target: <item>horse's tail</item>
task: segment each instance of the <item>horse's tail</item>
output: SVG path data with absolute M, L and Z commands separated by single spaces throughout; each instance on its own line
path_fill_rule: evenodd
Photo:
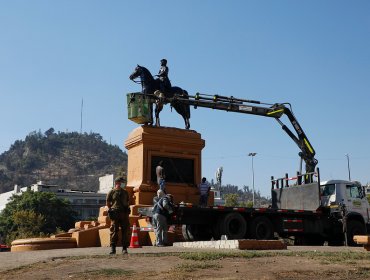
M 186 116 L 189 120 L 190 118 L 190 105 L 185 105 L 185 110 Z M 189 98 L 188 96 L 188 92 L 185 90 L 183 90 L 184 97 L 187 99 Z

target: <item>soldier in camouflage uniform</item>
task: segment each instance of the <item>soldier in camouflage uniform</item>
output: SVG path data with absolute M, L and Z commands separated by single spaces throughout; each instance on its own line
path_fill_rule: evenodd
M 112 213 L 110 216 L 111 220 L 110 235 L 110 243 L 111 249 L 110 254 L 116 254 L 116 246 L 118 241 L 119 233 L 119 227 L 121 227 L 122 239 L 122 253 L 127 254 L 128 241 L 129 219 L 130 210 L 129 205 L 129 197 L 128 193 L 125 189 L 127 182 L 126 178 L 119 177 L 115 179 L 115 185 L 113 189 L 107 194 L 106 201 L 106 205 L 108 209 L 109 214 Z

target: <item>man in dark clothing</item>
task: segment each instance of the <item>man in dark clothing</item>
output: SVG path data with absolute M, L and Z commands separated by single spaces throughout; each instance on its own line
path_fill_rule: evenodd
M 115 179 L 115 185 L 113 189 L 107 194 L 106 201 L 106 206 L 108 207 L 111 221 L 110 234 L 110 243 L 111 249 L 110 254 L 116 254 L 116 246 L 118 241 L 119 233 L 119 227 L 121 227 L 122 239 L 122 253 L 127 254 L 128 241 L 129 219 L 130 210 L 129 207 L 129 197 L 128 192 L 124 189 L 127 183 L 126 178 L 120 177 Z
M 165 170 L 163 166 L 163 161 L 161 160 L 158 164 L 157 168 L 156 166 L 156 170 L 157 182 L 160 190 L 162 190 L 166 195 L 165 180 Z
M 155 246 L 161 247 L 166 246 L 168 242 L 167 233 L 168 229 L 168 225 L 167 220 L 174 211 L 173 198 L 172 194 L 168 194 L 158 199 L 154 200 L 153 213 L 153 225 L 156 237 Z

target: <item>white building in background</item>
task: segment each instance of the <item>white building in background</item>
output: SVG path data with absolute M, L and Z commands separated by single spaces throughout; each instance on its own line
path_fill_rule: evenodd
M 29 187 L 31 191 L 38 192 L 50 192 L 55 193 L 57 197 L 61 199 L 65 199 L 69 200 L 73 209 L 77 212 L 79 220 L 84 220 L 92 218 L 96 218 L 99 214 L 100 207 L 104 206 L 106 202 L 106 195 L 113 186 L 113 175 L 107 175 L 99 178 L 99 188 L 98 192 L 85 191 L 81 191 L 68 189 L 62 189 L 56 185 L 51 185 L 45 184 L 41 181 L 37 182 Z M 10 198 L 14 194 L 19 195 L 26 191 L 27 191 L 28 187 L 19 188 L 16 184 L 13 191 L 0 194 L 0 212 L 4 209 Z
M 214 196 L 214 205 L 217 206 L 221 206 L 225 204 L 225 203 L 224 199 L 222 199 L 220 190 L 216 190 L 213 185 L 211 188 L 211 192 L 213 192 Z
M 23 191 L 26 191 L 26 188 L 23 188 L 21 189 L 18 185 L 15 185 L 13 191 L 11 191 L 0 194 L 0 213 L 3 210 L 8 202 L 8 201 L 12 196 L 14 194 L 22 193 L 22 189 L 24 189 Z
M 102 193 L 106 194 L 113 188 L 114 184 L 114 178 L 113 174 L 107 174 L 109 175 L 104 175 L 106 176 L 99 177 L 99 188 L 98 193 Z

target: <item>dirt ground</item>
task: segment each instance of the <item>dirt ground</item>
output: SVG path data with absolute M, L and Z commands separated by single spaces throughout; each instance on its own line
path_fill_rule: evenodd
M 225 252 L 193 252 L 171 253 L 114 255 L 116 256 L 102 255 L 91 255 L 67 257 L 56 257 L 32 264 L 0 272 L 0 279 L 115 279 L 146 279 L 157 280 L 169 279 L 173 280 L 182 279 L 308 279 L 349 279 L 353 280 L 360 279 L 370 279 L 370 252 L 364 251 L 351 252 L 319 252 L 313 251 L 307 252 L 281 251 L 277 252 L 249 251 Z

